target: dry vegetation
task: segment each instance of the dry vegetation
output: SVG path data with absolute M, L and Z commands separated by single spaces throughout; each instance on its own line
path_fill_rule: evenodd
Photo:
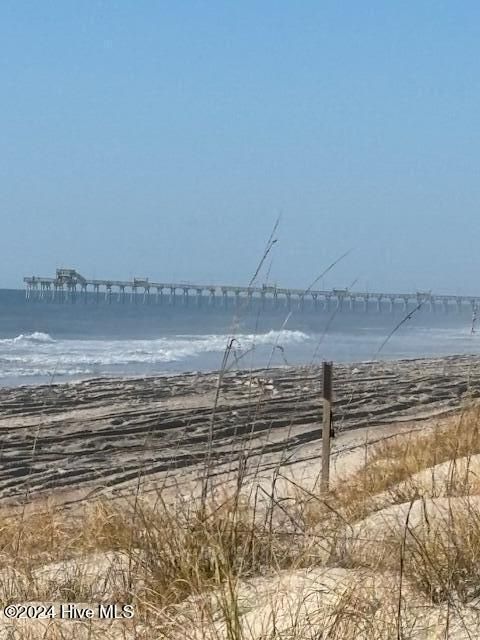
M 378 443 L 365 452 L 365 467 L 335 485 L 327 496 L 285 480 L 280 491 L 278 469 L 268 490 L 240 480 L 232 492 L 209 492 L 206 501 L 191 498 L 168 504 L 161 495 L 134 495 L 130 501 L 97 501 L 71 511 L 35 504 L 20 512 L 3 512 L 0 530 L 0 597 L 2 605 L 27 602 L 128 603 L 135 605 L 136 615 L 132 620 L 71 622 L 62 620 L 18 621 L 1 620 L 0 638 L 23 640 L 27 638 L 112 638 L 246 640 L 306 640 L 479 638 L 480 550 L 480 411 L 473 407 L 427 433 L 398 436 Z

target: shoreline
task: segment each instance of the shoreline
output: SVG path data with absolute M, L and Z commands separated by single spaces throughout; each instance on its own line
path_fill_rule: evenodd
M 208 454 L 209 435 L 219 373 L 190 372 L 178 375 L 88 379 L 83 381 L 0 389 L 0 430 L 3 445 L 0 454 L 0 501 L 18 501 L 56 494 L 67 496 L 96 493 L 121 496 L 141 481 L 144 485 L 196 482 L 203 473 L 205 458 L 209 455 L 215 475 L 236 468 L 239 454 L 246 455 L 253 467 L 268 470 L 283 460 L 290 466 L 301 460 L 319 460 L 321 453 L 321 367 L 283 367 L 225 373 L 215 412 L 211 450 Z M 335 447 L 348 446 L 352 432 L 368 431 L 374 434 L 386 429 L 390 433 L 409 427 L 413 422 L 446 416 L 480 397 L 480 356 L 461 356 L 428 359 L 408 359 L 334 365 L 334 428 L 343 441 L 334 440 Z
M 3 384 L 0 378 L 0 393 L 4 391 L 13 391 L 17 389 L 40 388 L 47 389 L 53 387 L 79 385 L 88 382 L 129 382 L 168 378 L 180 378 L 188 376 L 218 376 L 221 370 L 216 368 L 201 370 L 195 370 L 169 371 L 149 373 L 89 374 L 76 378 L 63 376 L 68 379 L 61 379 L 62 375 L 52 376 L 52 382 L 45 381 L 46 375 L 36 382 L 31 382 L 8 384 Z M 457 353 L 452 355 L 397 357 L 393 356 L 376 359 L 372 358 L 363 360 L 341 361 L 334 363 L 336 367 L 354 367 L 387 363 L 409 363 L 464 359 L 476 359 L 480 364 L 480 355 L 473 353 Z M 316 365 L 311 363 L 301 364 L 276 364 L 269 367 L 261 366 L 234 370 L 227 368 L 228 373 L 245 374 L 259 372 L 294 369 L 319 369 L 322 365 L 320 360 Z M 20 380 L 23 378 L 12 378 L 12 380 Z

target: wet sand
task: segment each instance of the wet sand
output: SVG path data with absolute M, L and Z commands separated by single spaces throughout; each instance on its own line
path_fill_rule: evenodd
M 75 383 L 7 389 L 0 390 L 0 499 L 9 502 L 54 495 L 72 499 L 102 492 L 121 495 L 137 486 L 180 485 L 196 480 L 203 475 L 206 457 L 210 460 L 214 476 L 238 465 L 239 455 L 245 460 L 246 472 L 270 469 L 281 461 L 284 467 L 300 462 L 308 462 L 316 468 L 321 449 L 322 387 L 321 368 L 284 367 L 250 372 L 227 372 L 223 378 L 216 402 L 218 374 L 185 374 L 176 376 L 127 379 L 97 379 Z M 334 423 L 337 436 L 334 441 L 334 453 L 360 445 L 367 429 L 371 439 L 411 427 L 413 422 L 448 414 L 480 396 L 480 356 L 455 356 L 447 358 L 339 365 L 334 368 Z

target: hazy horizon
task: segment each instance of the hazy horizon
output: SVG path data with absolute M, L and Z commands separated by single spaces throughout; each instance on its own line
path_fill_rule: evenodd
M 478 294 L 480 182 L 478 178 L 480 5 L 469 0 L 460 4 L 428 1 L 400 4 L 380 2 L 275 2 L 230 4 L 216 1 L 175 3 L 145 1 L 69 3 L 47 0 L 43 3 L 4 1 L 0 7 L 1 99 L 0 214 L 1 288 L 22 288 L 24 275 L 52 276 L 57 266 L 72 267 L 89 277 L 120 279 L 145 276 L 158 280 L 245 284 L 252 277 L 278 214 L 282 215 L 276 242 L 260 279 L 294 287 L 305 287 L 345 250 L 354 249 L 318 286 L 377 290 L 406 291 L 427 290 L 449 294 Z

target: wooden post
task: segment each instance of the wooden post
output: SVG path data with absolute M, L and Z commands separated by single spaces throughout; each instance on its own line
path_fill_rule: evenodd
M 324 492 L 328 491 L 329 487 L 330 463 L 330 448 L 331 430 L 332 408 L 332 362 L 323 362 L 323 409 L 322 432 L 322 463 L 321 486 L 321 491 Z

